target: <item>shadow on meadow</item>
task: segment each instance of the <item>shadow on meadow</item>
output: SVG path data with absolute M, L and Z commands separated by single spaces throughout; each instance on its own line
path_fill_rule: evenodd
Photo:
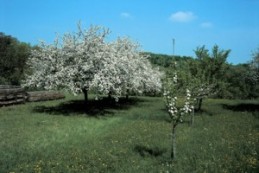
M 46 113 L 54 115 L 62 115 L 66 116 L 77 115 L 84 115 L 96 117 L 98 116 L 102 116 L 113 115 L 113 110 L 123 110 L 128 109 L 132 106 L 135 106 L 144 101 L 138 98 L 133 97 L 128 99 L 122 98 L 117 102 L 116 103 L 114 99 L 104 98 L 100 100 L 89 100 L 86 106 L 84 100 L 73 100 L 65 102 L 62 103 L 56 106 L 37 106 L 32 110 L 35 112 L 42 113 Z
M 163 155 L 166 151 L 166 149 L 161 149 L 157 147 L 151 148 L 141 145 L 137 145 L 136 147 L 135 145 L 134 151 L 140 154 L 140 156 L 145 157 L 158 157 Z
M 213 113 L 216 111 L 214 109 L 210 110 L 204 109 L 203 108 L 199 110 L 196 109 L 194 110 L 195 116 L 201 115 L 199 116 L 205 115 L 212 116 L 216 113 Z
M 231 110 L 235 112 L 250 112 L 257 118 L 259 118 L 259 104 L 251 103 L 239 103 L 241 104 L 232 105 L 224 104 L 221 106 L 225 109 Z
M 251 103 L 239 103 L 241 104 L 231 105 L 225 104 L 221 105 L 224 107 L 222 108 L 228 109 L 234 111 L 241 112 L 245 111 L 250 112 L 255 112 L 257 111 L 258 113 L 259 109 L 259 104 Z

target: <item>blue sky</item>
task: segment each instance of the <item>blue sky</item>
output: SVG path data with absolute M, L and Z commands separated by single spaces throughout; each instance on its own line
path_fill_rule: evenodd
M 119 36 L 128 36 L 133 40 L 139 42 L 143 50 L 156 53 L 169 54 L 173 54 L 172 38 L 175 38 L 175 54 L 179 55 L 194 56 L 193 50 L 198 46 L 205 45 L 209 50 L 216 44 L 223 49 L 231 49 L 231 53 L 227 61 L 234 64 L 241 63 L 245 63 L 251 59 L 251 55 L 259 46 L 259 0 L 218 0 L 214 1 L 202 0 L 96 0 L 0 0 L 0 32 L 16 37 L 20 41 L 31 43 L 32 45 L 37 44 L 39 40 L 44 40 L 49 43 L 52 43 L 57 33 L 62 34 L 66 32 L 72 32 L 76 31 L 76 25 L 80 19 L 84 28 L 88 28 L 91 25 L 100 25 L 108 28 L 112 31 L 109 39 L 112 40 Z

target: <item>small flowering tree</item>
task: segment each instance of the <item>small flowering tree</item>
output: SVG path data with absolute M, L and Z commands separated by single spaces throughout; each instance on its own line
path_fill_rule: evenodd
M 167 110 L 171 120 L 171 126 L 172 130 L 171 133 L 172 137 L 171 154 L 171 160 L 176 159 L 176 128 L 178 124 L 182 122 L 182 119 L 184 115 L 191 114 L 192 112 L 192 122 L 193 120 L 193 112 L 194 108 L 192 104 L 190 90 L 187 89 L 186 91 L 186 95 L 183 107 L 179 108 L 177 104 L 178 102 L 177 92 L 178 88 L 177 83 L 177 73 L 175 73 L 173 77 L 174 78 L 167 78 L 164 89 L 164 97 Z

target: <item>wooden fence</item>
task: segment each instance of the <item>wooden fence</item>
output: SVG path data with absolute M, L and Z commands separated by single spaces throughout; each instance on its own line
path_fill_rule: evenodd
M 25 90 L 19 86 L 7 85 L 0 85 L 0 107 L 3 106 L 11 105 L 15 104 L 19 104 L 27 102 L 31 102 L 44 101 L 61 99 L 65 98 L 64 94 L 61 93 L 57 91 L 39 91 L 29 92 L 25 92 Z
M 2 106 L 14 104 L 18 104 L 23 103 L 25 102 L 27 97 L 26 93 L 24 89 L 18 86 L 6 85 L 0 85 L 0 106 Z
M 66 97 L 61 93 L 57 91 L 35 91 L 33 92 L 27 92 L 27 97 L 28 95 L 27 101 L 29 102 L 44 101 L 53 100 L 62 99 Z

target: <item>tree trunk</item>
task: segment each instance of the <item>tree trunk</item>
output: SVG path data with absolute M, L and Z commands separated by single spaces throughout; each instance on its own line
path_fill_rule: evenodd
M 87 110 L 88 102 L 88 90 L 86 89 L 82 89 L 82 90 L 84 94 L 84 98 L 85 110 Z
M 171 159 L 174 160 L 176 159 L 176 126 L 174 125 L 172 125 L 172 139 L 171 154 Z
M 130 100 L 129 99 L 129 89 L 127 89 L 126 94 L 126 101 Z
M 113 100 L 112 99 L 112 95 L 111 91 L 109 91 L 108 96 L 109 101 Z
M 191 115 L 190 125 L 191 127 L 194 123 L 194 110 L 192 110 Z
M 198 106 L 197 111 L 201 111 L 201 109 L 203 98 L 199 98 L 198 101 Z
M 128 101 L 129 97 L 129 89 L 127 89 L 126 92 L 126 101 Z

